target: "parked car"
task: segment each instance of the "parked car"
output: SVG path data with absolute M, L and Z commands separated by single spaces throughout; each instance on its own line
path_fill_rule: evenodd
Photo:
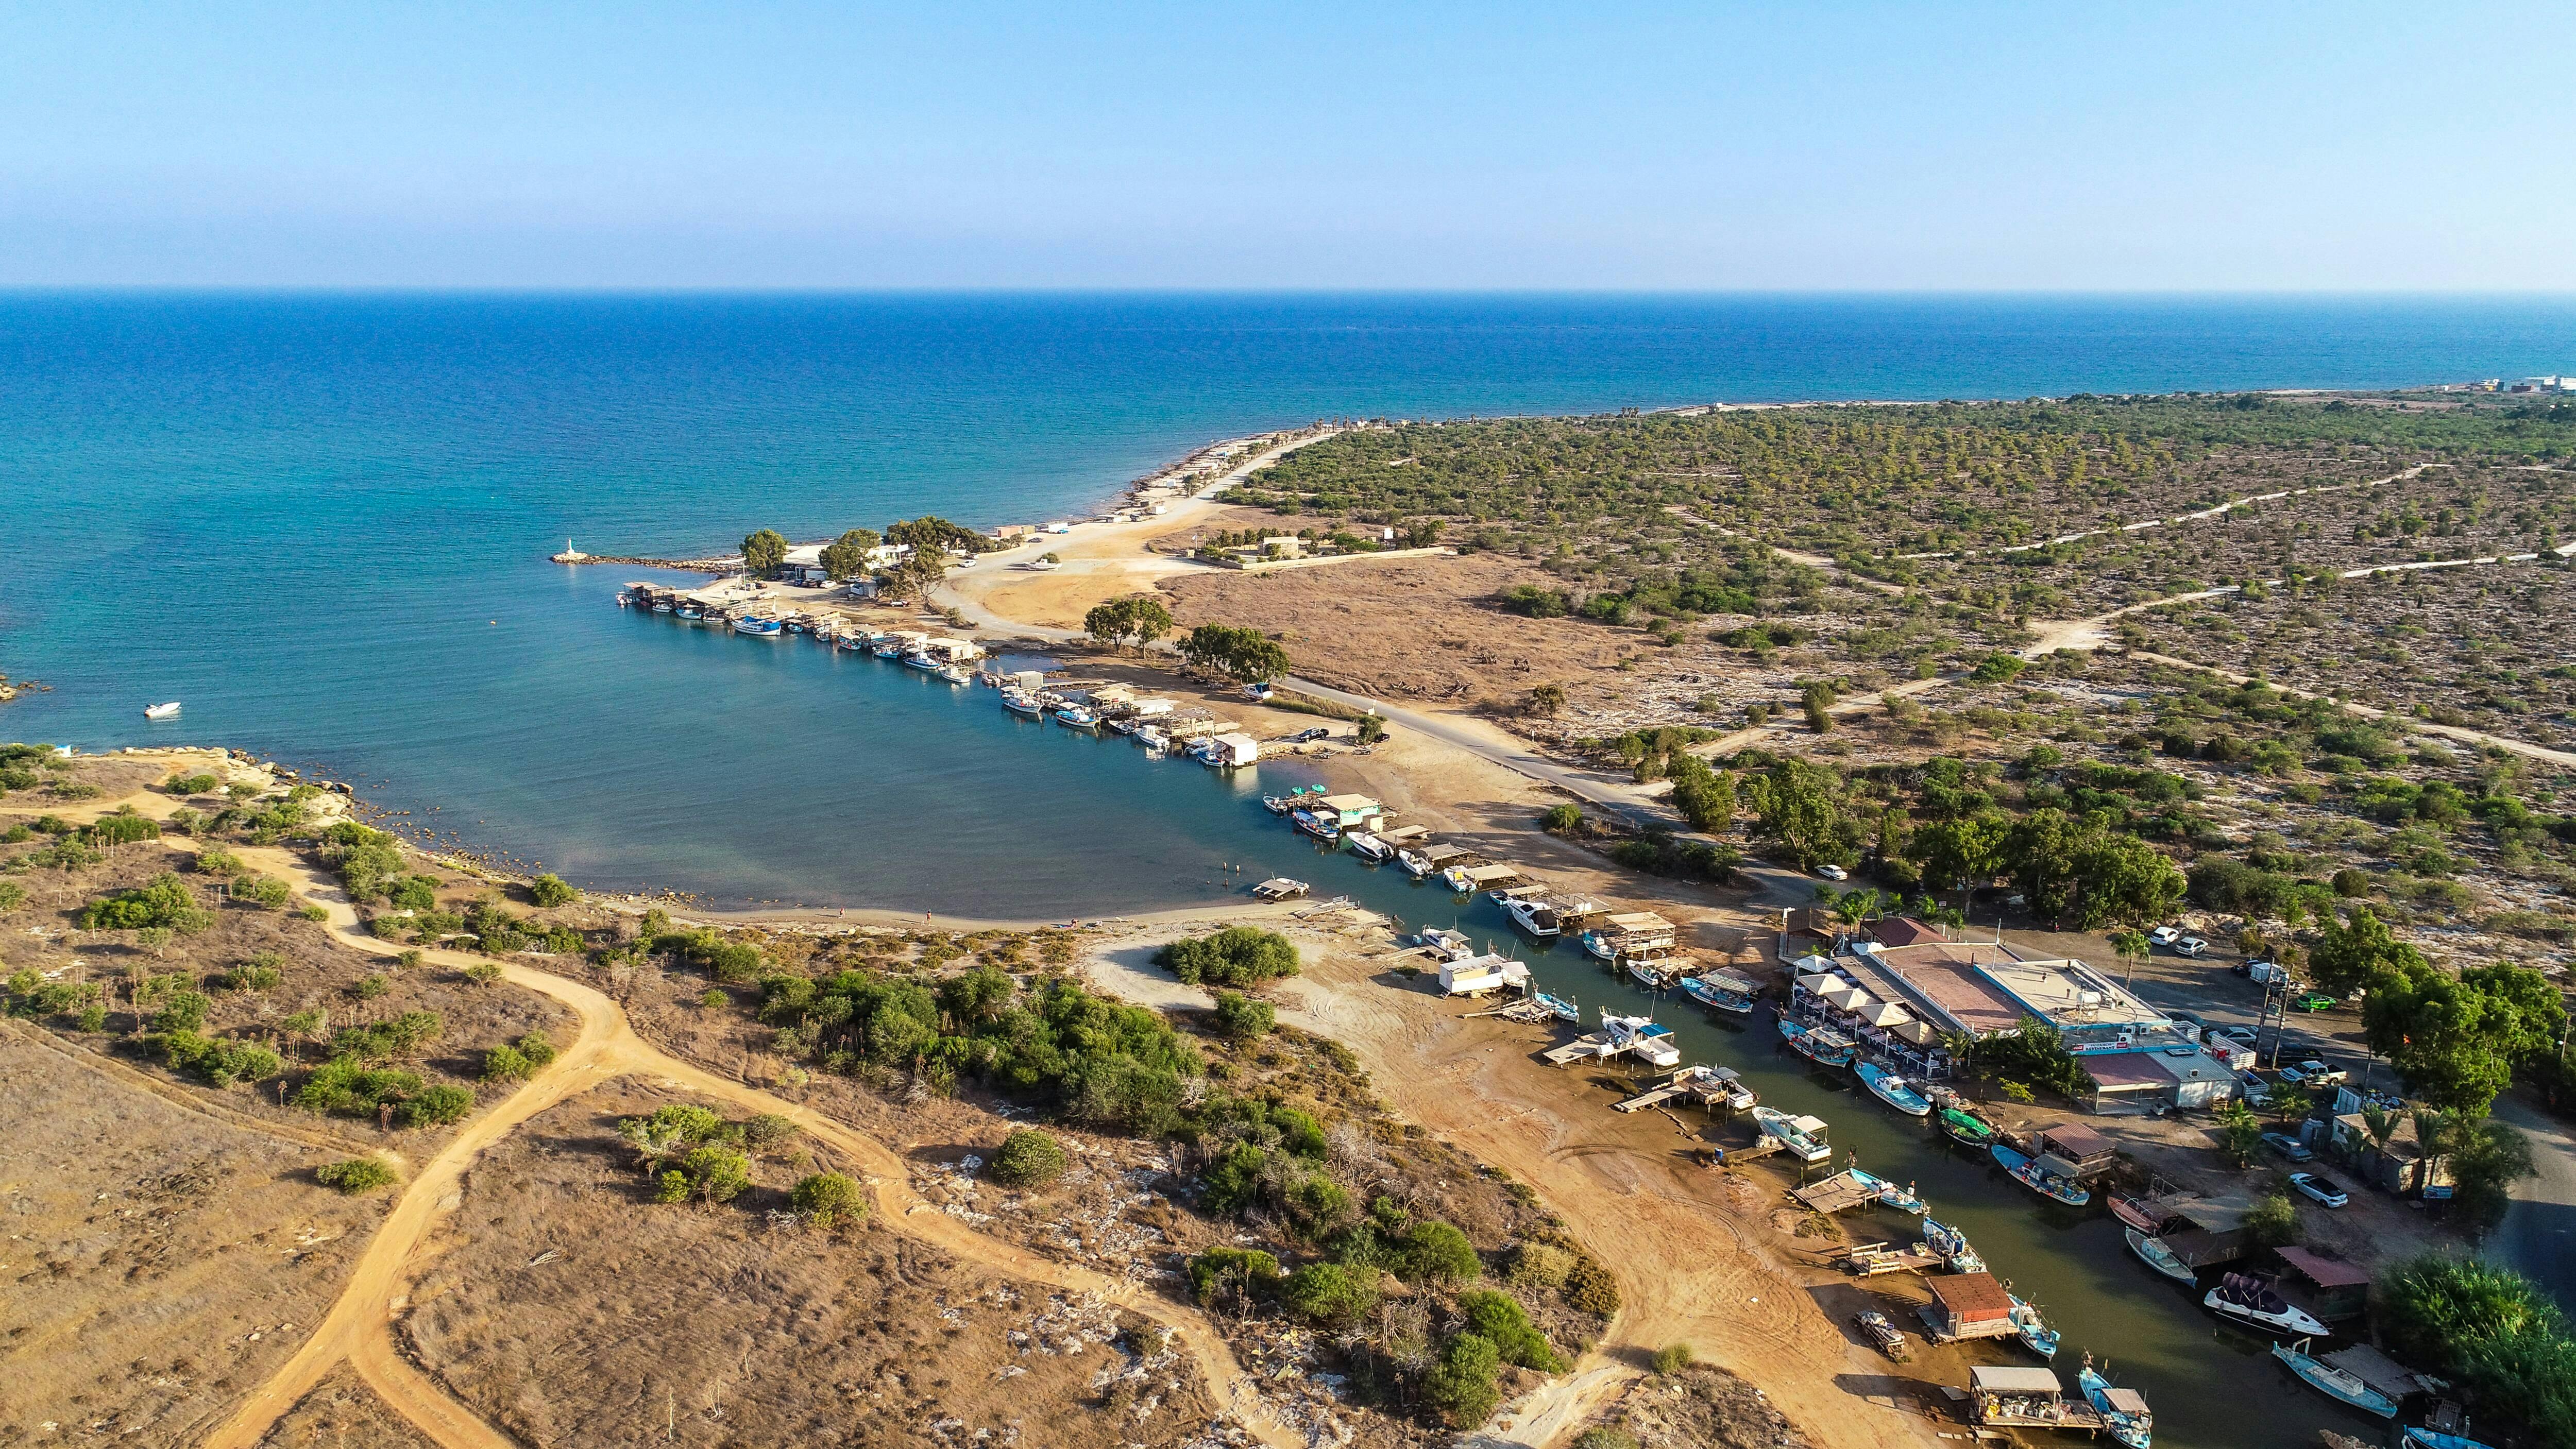
M 1832 881 L 1840 882 L 1848 880 L 1848 872 L 1838 865 L 1830 864 L 1819 865 L 1816 873 L 1823 878 Z
M 2161 926 L 2148 931 L 2148 938 L 2153 945 L 2171 946 L 2181 939 L 2183 934 L 2179 928 L 2171 926 Z
M 2348 1194 L 2331 1180 L 2316 1174 L 2302 1172 L 2290 1174 L 2288 1181 L 2299 1192 L 2328 1208 L 2342 1208 L 2348 1204 Z
M 2301 996 L 2289 1004 L 2296 1009 L 2307 1012 L 2320 1012 L 2332 1009 L 2338 1004 L 2335 998 L 2324 993 L 2311 991 Z
M 2315 1155 L 2312 1149 L 2295 1137 L 2283 1132 L 2268 1131 L 2261 1134 L 2261 1142 L 2279 1153 L 2292 1162 L 2305 1162 L 2313 1160 Z
M 2200 937 L 2185 935 L 2173 944 L 2173 949 L 2179 954 L 2188 958 L 2195 958 L 2207 951 L 2208 943 Z
M 2316 1059 L 2306 1059 L 2298 1062 L 2296 1068 L 2302 1075 L 2302 1079 L 2314 1085 L 2329 1086 L 2340 1084 L 2349 1078 L 2347 1072 Z
M 2255 1027 L 2244 1025 L 2229 1025 L 2215 1029 L 2214 1035 L 2250 1047 L 2259 1039 L 2259 1032 Z
M 1332 736 L 1329 728 L 1315 727 L 1300 732 L 1290 737 L 1292 743 L 1305 743 L 1328 739 Z

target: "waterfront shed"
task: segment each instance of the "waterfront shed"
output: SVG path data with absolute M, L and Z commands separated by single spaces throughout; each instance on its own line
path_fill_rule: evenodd
M 2064 1176 L 2080 1179 L 2098 1175 L 2116 1164 L 2116 1145 L 2102 1134 L 2079 1123 L 2063 1123 L 2044 1129 L 2039 1136 L 2040 1162 Z
M 1256 763 L 1260 754 L 1260 743 L 1251 736 L 1239 732 L 1216 735 L 1208 744 L 1209 753 L 1217 764 L 1229 766 L 1242 766 Z
M 1928 1281 L 1932 1301 L 1920 1310 L 1920 1315 L 1936 1339 L 1950 1341 L 2008 1336 L 2017 1331 L 2011 1317 L 2010 1295 L 1990 1272 L 1939 1276 Z
M 2367 1310 L 2370 1275 L 2355 1265 L 2292 1245 L 2275 1250 L 2286 1270 L 2283 1287 L 2295 1301 L 2329 1323 L 2361 1318 Z

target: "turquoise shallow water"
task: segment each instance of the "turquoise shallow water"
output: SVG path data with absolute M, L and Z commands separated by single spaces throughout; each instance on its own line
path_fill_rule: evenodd
M 1255 784 L 1005 715 L 989 695 L 796 641 L 749 642 L 613 608 L 622 572 L 545 564 L 568 537 L 592 552 L 697 553 L 766 524 L 801 537 L 931 511 L 983 525 L 1069 511 L 1199 442 L 1329 415 L 1444 415 L 1809 398 L 1937 398 L 2286 385 L 2360 387 L 2576 367 L 2576 302 L 2399 300 L 1438 297 L 330 297 L 0 296 L 0 670 L 56 686 L 0 711 L 0 735 L 102 748 L 160 740 L 237 744 L 356 781 L 372 798 L 589 882 L 692 889 L 717 900 L 896 906 L 984 916 L 1101 914 L 1213 899 L 1248 878 L 1288 871 L 1419 924 L 1507 935 L 1494 909 L 1315 852 L 1256 806 Z M 2130 1260 L 2105 1216 L 2068 1217 L 1775 1049 L 1768 1026 L 1724 1031 L 1686 1004 L 1663 1007 L 1692 1059 L 1738 1064 L 1773 1104 L 1821 1114 L 1874 1171 L 1920 1185 L 2067 1334 L 2067 1358 L 2092 1347 L 2155 1402 L 2165 1446 L 2286 1444 L 2339 1414 Z M 1534 956 L 1541 981 L 1592 1006 L 1645 1000 L 1564 948 Z M 175 697 L 184 719 L 147 725 L 141 705 Z

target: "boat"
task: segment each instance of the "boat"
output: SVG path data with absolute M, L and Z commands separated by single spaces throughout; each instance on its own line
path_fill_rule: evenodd
M 1986 1265 L 1961 1232 L 1926 1216 L 1922 1221 L 1926 1248 L 1934 1256 L 1939 1257 L 1950 1270 L 1961 1274 L 1986 1272 Z
M 2090 1201 L 2091 1193 L 2079 1183 L 2041 1167 L 2035 1160 L 1997 1141 L 1989 1147 L 1990 1155 L 2016 1180 L 2040 1195 L 2067 1206 L 2081 1207 Z
M 1272 795 L 1261 797 L 1261 803 L 1264 809 L 1273 815 L 1286 816 L 1293 807 L 1291 799 L 1285 796 Z
M 901 641 L 890 639 L 876 644 L 872 651 L 874 657 L 882 659 L 900 659 L 905 651 Z
M 1656 961 L 1649 959 L 1636 959 L 1627 962 L 1624 969 L 1633 980 L 1650 989 L 1662 990 L 1670 983 L 1667 974 Z
M 2105 1427 L 2116 1441 L 2128 1449 L 2151 1449 L 2152 1417 L 2142 1397 L 2133 1390 L 2118 1389 L 2093 1367 L 2089 1355 L 2078 1377 L 2079 1390 L 2102 1417 Z
M 1022 692 L 1011 690 L 1003 692 L 1002 703 L 1006 710 L 1032 718 L 1041 717 L 1044 708 L 1034 697 Z
M 1993 1143 L 1999 1129 L 1970 1109 L 1954 1103 L 1943 1108 L 1939 1115 L 1939 1124 L 1943 1132 L 1953 1140 L 1974 1149 L 1985 1149 Z
M 1497 904 L 1520 930 L 1536 938 L 1549 939 L 1560 936 L 1563 923 L 1552 905 L 1538 894 L 1497 891 L 1489 893 L 1489 898 Z
M 1099 722 L 1097 714 L 1076 705 L 1055 711 L 1054 718 L 1058 722 L 1072 728 L 1083 729 L 1095 728 Z
M 703 610 L 695 605 L 682 604 L 676 607 L 675 616 L 681 620 L 698 621 L 703 618 Z
M 2115 1192 L 2110 1195 L 2109 1205 L 2114 1216 L 2127 1226 L 2151 1235 L 2162 1227 L 2164 1218 L 2154 1210 L 2154 1199 L 2129 1193 Z
M 755 615 L 744 615 L 735 618 L 731 623 L 732 632 L 758 637 L 778 638 L 783 633 L 783 627 L 779 621 Z
M 1337 820 L 1322 812 L 1304 809 L 1292 811 L 1291 820 L 1297 830 L 1324 842 L 1338 843 L 1341 836 L 1341 828 Z
M 2487 1445 L 2458 1434 L 2448 1433 L 2423 1426 L 2408 1426 L 2403 1430 L 2406 1449 L 2492 1449 Z
M 1909 1356 L 1905 1337 L 1883 1313 L 1873 1309 L 1857 1313 L 1854 1321 L 1871 1341 L 1892 1360 L 1905 1361 Z
M 1700 976 L 1682 978 L 1679 984 L 1688 995 L 1711 1008 L 1739 1015 L 1751 1013 L 1755 1000 L 1753 984 L 1730 976 L 1711 973 Z
M 2399 1409 L 2399 1403 L 2347 1370 L 2310 1355 L 2311 1338 L 2303 1336 L 2295 1347 L 2275 1342 L 2271 1349 L 2272 1355 L 2313 1388 L 2340 1402 L 2383 1418 L 2394 1419 Z
M 1364 831 L 1353 831 L 1346 838 L 1351 850 L 1369 862 L 1382 862 L 1391 856 L 1392 848 L 1374 834 Z
M 1857 1054 L 1857 1048 L 1849 1039 L 1829 1028 L 1811 1027 L 1784 1016 L 1777 1018 L 1776 1025 L 1785 1042 L 1795 1051 L 1821 1066 L 1834 1067 L 1850 1066 Z
M 950 684 L 960 686 L 970 685 L 973 681 L 972 673 L 953 663 L 936 670 L 936 677 Z
M 811 634 L 811 627 L 805 620 L 792 618 L 783 621 L 783 629 L 785 633 L 796 635 Z
M 2230 1272 L 2203 1297 L 2203 1305 L 2226 1318 L 2265 1329 L 2303 1335 L 2322 1336 L 2329 1333 L 2327 1326 L 2310 1314 L 2283 1299 L 2268 1280 L 2253 1275 Z
M 1532 1000 L 1549 1011 L 1557 1019 L 1568 1022 L 1579 1022 L 1579 1009 L 1573 1001 L 1543 992 L 1532 992 Z
M 667 600 L 654 600 L 651 606 L 653 612 L 666 614 L 674 611 L 674 604 Z
M 1668 1069 L 1680 1065 L 1679 1047 L 1673 1042 L 1671 1029 L 1645 1016 L 1617 1016 L 1604 1011 L 1600 1018 L 1608 1048 L 1603 1055 L 1629 1051 L 1654 1066 Z
M 1417 944 L 1429 949 L 1444 960 L 1462 961 L 1470 958 L 1476 954 L 1469 938 L 1465 933 L 1453 929 L 1427 928 L 1417 934 Z
M 1864 1171 L 1854 1166 L 1847 1173 L 1856 1183 L 1875 1192 L 1879 1201 L 1900 1211 L 1920 1216 L 1928 1211 L 1928 1205 L 1910 1187 L 1900 1188 L 1891 1182 Z
M 182 704 L 176 700 L 147 706 L 143 712 L 147 719 L 158 720 L 174 718 L 181 714 Z
M 1831 1160 L 1832 1153 L 1824 1138 L 1825 1123 L 1812 1117 L 1793 1117 L 1774 1108 L 1757 1106 L 1753 1110 L 1756 1126 L 1760 1132 L 1778 1142 L 1786 1152 L 1804 1162 L 1813 1163 Z
M 937 672 L 946 662 L 944 657 L 914 650 L 901 656 L 901 662 L 907 667 L 926 672 Z
M 2161 1275 L 2189 1286 L 2197 1286 L 2197 1272 L 2157 1238 L 2133 1227 L 2124 1229 L 2124 1236 L 2133 1253 Z
M 1308 883 L 1284 877 L 1264 880 L 1253 888 L 1253 893 L 1257 898 L 1267 901 L 1281 901 L 1305 895 L 1310 888 Z
M 1855 1073 L 1871 1093 L 1882 1101 L 1911 1116 L 1924 1117 L 1930 1113 L 1930 1103 L 1900 1076 L 1874 1064 L 1863 1062 L 1854 1067 Z
M 1589 954 L 1605 963 L 1616 963 L 1618 952 L 1598 930 L 1586 930 L 1577 937 L 1578 944 Z
M 2010 1304 L 2010 1317 L 2019 1340 L 2029 1349 L 2044 1360 L 2052 1359 L 2060 1346 L 2061 1334 L 2048 1329 L 2038 1308 L 2007 1290 L 2006 1295 Z
M 1153 753 L 1160 754 L 1170 748 L 1170 738 L 1155 726 L 1143 726 L 1136 731 L 1135 739 Z

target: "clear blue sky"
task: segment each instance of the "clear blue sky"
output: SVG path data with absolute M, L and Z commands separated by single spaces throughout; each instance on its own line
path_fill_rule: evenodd
M 0 4 L 0 285 L 121 284 L 708 287 L 1364 287 L 1794 289 L 2576 289 L 2576 11 L 2564 3 L 2465 8 L 2419 5 L 1367 5 L 585 4 Z

